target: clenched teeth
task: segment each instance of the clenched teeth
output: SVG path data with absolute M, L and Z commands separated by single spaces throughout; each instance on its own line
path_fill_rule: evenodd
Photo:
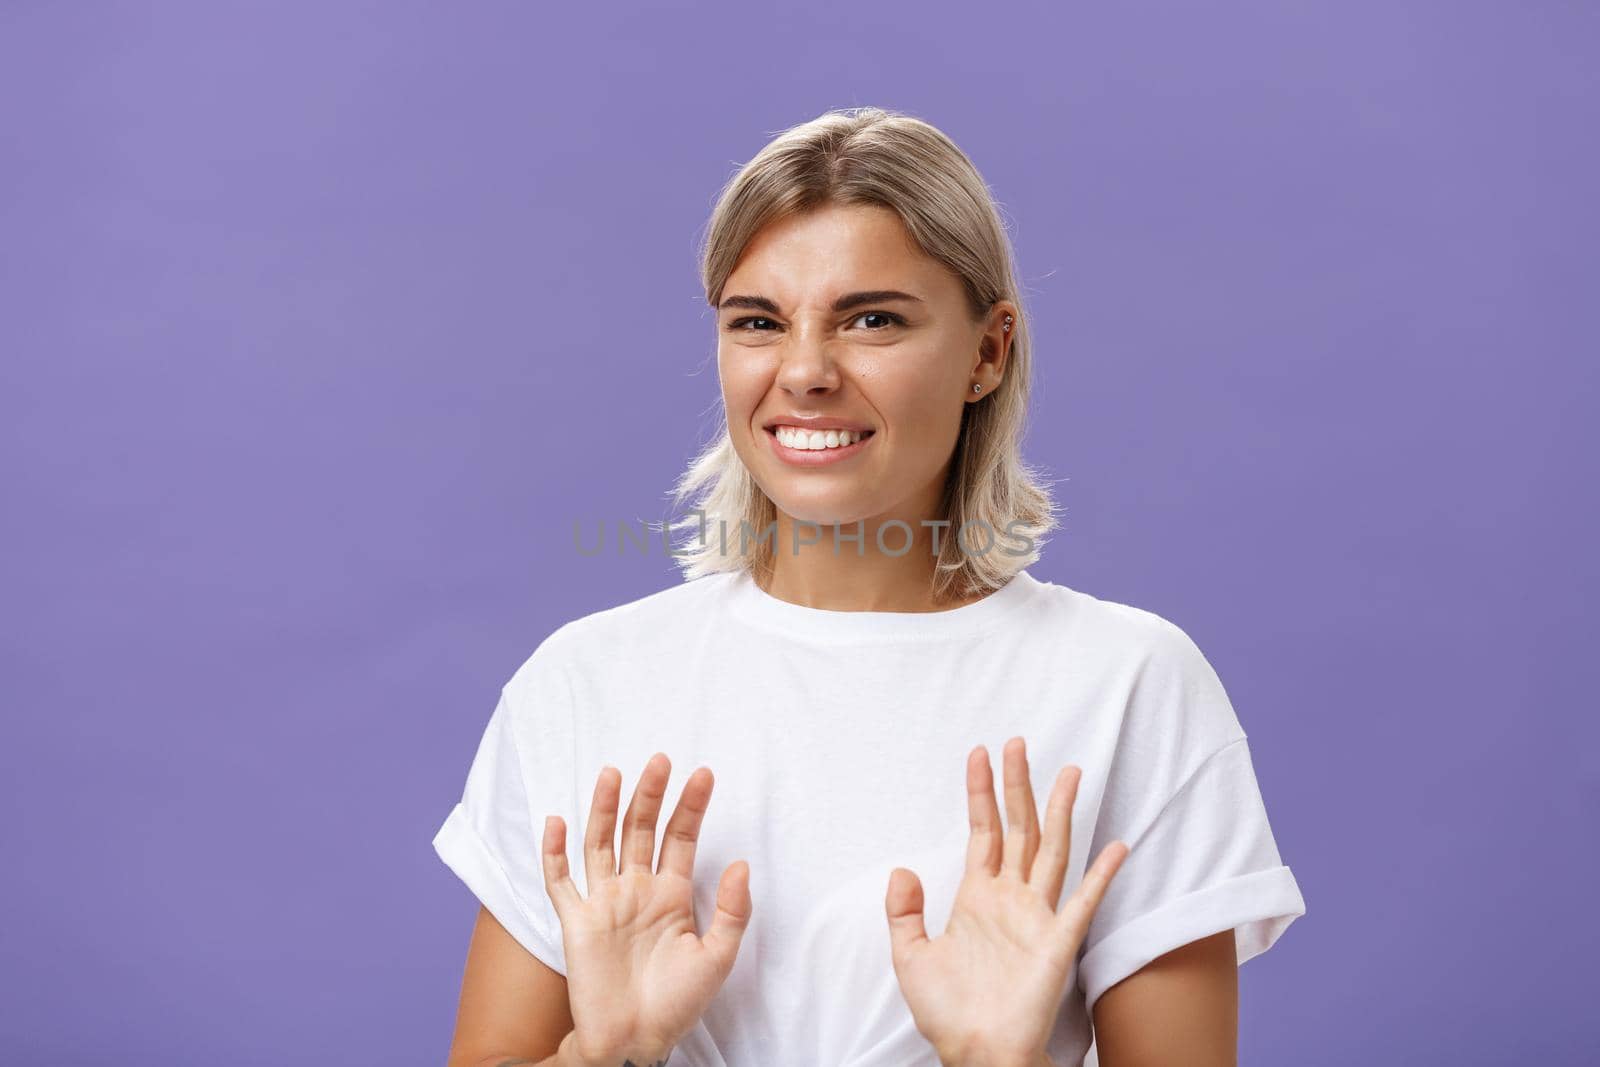
M 780 443 L 789 448 L 807 450 L 819 450 L 844 447 L 856 442 L 867 436 L 866 432 L 843 430 L 807 430 L 799 428 L 779 426 L 774 431 Z

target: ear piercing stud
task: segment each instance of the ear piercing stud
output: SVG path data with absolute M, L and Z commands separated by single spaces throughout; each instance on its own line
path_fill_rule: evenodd
M 1012 329 L 1013 318 L 1011 314 L 1006 314 L 1003 321 L 1003 327 L 1004 331 L 1008 332 Z M 974 383 L 971 390 L 975 393 L 980 393 L 982 389 L 982 384 Z

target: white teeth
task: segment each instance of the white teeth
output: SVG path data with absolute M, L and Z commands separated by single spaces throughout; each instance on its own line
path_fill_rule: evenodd
M 860 440 L 863 436 L 862 432 L 845 430 L 808 431 L 800 428 L 778 427 L 775 432 L 780 442 L 790 448 L 802 450 L 821 450 L 847 446 Z

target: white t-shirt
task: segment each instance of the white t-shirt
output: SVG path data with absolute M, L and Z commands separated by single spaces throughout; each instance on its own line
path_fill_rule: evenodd
M 885 900 L 890 870 L 908 866 L 923 882 L 928 936 L 944 930 L 964 864 L 968 834 L 965 765 L 972 746 L 986 744 L 998 784 L 1006 739 L 1024 737 L 1041 821 L 1056 773 L 1069 762 L 1082 768 L 1063 901 L 1107 842 L 1121 839 L 1131 847 L 1084 940 L 1046 1052 L 1059 1064 L 1078 1064 L 1092 1041 L 1090 1008 L 1107 988 L 1173 948 L 1232 927 L 1240 963 L 1268 949 L 1306 906 L 1275 844 L 1240 723 L 1210 663 L 1179 627 L 1156 615 L 1021 573 L 979 602 L 937 612 L 844 612 L 803 607 L 771 596 L 741 571 L 702 577 L 567 623 L 546 638 L 504 686 L 467 777 L 464 794 L 432 841 L 439 855 L 529 953 L 567 974 L 559 921 L 544 886 L 539 853 L 546 813 L 566 819 L 569 867 L 580 892 L 587 893 L 582 846 L 595 779 L 608 762 L 622 770 L 624 809 L 646 761 L 659 750 L 673 761 L 657 842 L 691 771 L 706 764 L 716 781 L 695 857 L 694 913 L 704 934 L 722 871 L 735 859 L 749 862 L 753 912 L 730 977 L 671 1056 L 676 1067 L 937 1067 L 939 1061 L 914 1024 L 893 972 Z

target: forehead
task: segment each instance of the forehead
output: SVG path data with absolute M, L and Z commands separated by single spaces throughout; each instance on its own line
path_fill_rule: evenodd
M 959 284 L 951 273 L 917 247 L 894 210 L 876 205 L 831 205 L 774 221 L 759 231 L 748 243 L 724 287 L 722 295 L 762 295 L 775 300 L 784 308 L 830 299 L 847 292 L 866 289 L 903 289 L 931 299 L 943 298 Z

